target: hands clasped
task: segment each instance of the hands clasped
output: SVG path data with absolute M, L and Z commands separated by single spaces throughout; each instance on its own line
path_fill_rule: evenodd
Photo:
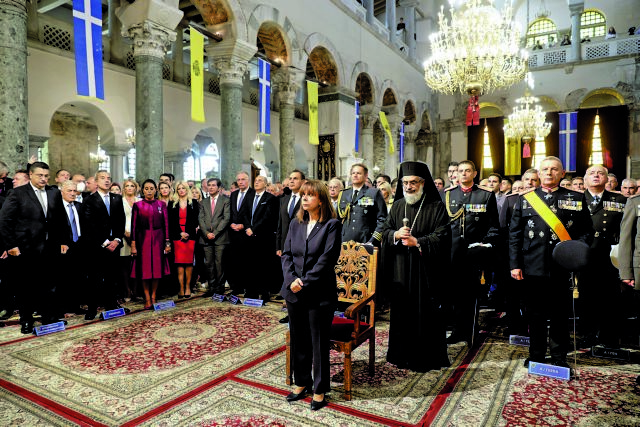
M 298 291 L 302 290 L 303 284 L 300 278 L 297 278 L 290 286 L 291 291 L 295 293 L 300 292 Z
M 394 239 L 397 241 L 401 241 L 404 246 L 413 247 L 417 246 L 417 238 L 411 235 L 411 230 L 408 226 L 404 226 L 397 230 L 394 234 Z

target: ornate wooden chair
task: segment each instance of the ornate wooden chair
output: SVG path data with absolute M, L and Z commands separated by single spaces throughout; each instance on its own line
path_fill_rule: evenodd
M 351 355 L 353 351 L 365 341 L 369 340 L 369 374 L 374 376 L 375 368 L 375 297 L 378 248 L 373 248 L 373 254 L 368 253 L 372 246 L 367 247 L 354 241 L 342 243 L 341 253 L 335 268 L 338 298 L 340 302 L 350 304 L 344 312 L 344 317 L 334 317 L 331 335 L 331 343 L 332 349 L 344 354 L 344 396 L 346 400 L 352 400 L 352 364 Z M 290 335 L 287 330 L 286 339 L 286 384 L 293 384 L 292 376 Z M 361 319 L 361 313 L 365 314 L 366 322 Z

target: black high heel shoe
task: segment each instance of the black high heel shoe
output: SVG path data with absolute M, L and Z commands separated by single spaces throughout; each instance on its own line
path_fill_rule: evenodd
M 312 411 L 316 411 L 328 405 L 328 403 L 326 399 L 324 399 L 321 401 L 317 401 L 312 399 L 310 406 L 310 408 Z
M 289 402 L 292 402 L 300 400 L 305 398 L 308 393 L 312 393 L 312 388 L 311 386 L 307 386 L 299 393 L 293 393 L 293 392 L 286 396 L 286 400 Z

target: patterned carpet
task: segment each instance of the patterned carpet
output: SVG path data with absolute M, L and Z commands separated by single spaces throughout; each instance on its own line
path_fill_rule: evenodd
M 194 299 L 179 303 L 177 308 L 161 312 L 139 311 L 125 317 L 108 321 L 84 322 L 80 317 L 72 318 L 66 332 L 36 338 L 21 336 L 18 325 L 0 329 L 0 411 L 3 425 L 20 426 L 117 425 L 182 426 L 361 426 L 386 425 L 409 426 L 422 425 L 445 426 L 583 426 L 640 425 L 640 391 L 634 380 L 640 373 L 640 365 L 594 358 L 584 353 L 578 355 L 578 378 L 567 382 L 528 375 L 522 363 L 527 354 L 527 348 L 510 345 L 498 335 L 485 335 L 483 343 L 470 351 L 465 344 L 449 346 L 450 368 L 422 374 L 396 368 L 385 361 L 389 323 L 380 321 L 376 339 L 376 374 L 369 377 L 367 344 L 354 352 L 353 401 L 343 400 L 341 355 L 332 353 L 332 392 L 328 394 L 329 406 L 318 412 L 309 411 L 310 398 L 290 404 L 283 399 L 291 390 L 284 383 L 285 372 L 284 337 L 287 326 L 277 323 L 282 316 L 279 304 L 270 304 L 260 309 Z

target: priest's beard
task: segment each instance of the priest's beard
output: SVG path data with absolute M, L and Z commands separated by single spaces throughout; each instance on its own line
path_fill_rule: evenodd
M 405 199 L 408 204 L 412 205 L 416 203 L 422 198 L 423 192 L 423 188 L 421 185 L 420 188 L 413 193 L 409 195 L 405 190 L 404 193 L 404 197 Z

